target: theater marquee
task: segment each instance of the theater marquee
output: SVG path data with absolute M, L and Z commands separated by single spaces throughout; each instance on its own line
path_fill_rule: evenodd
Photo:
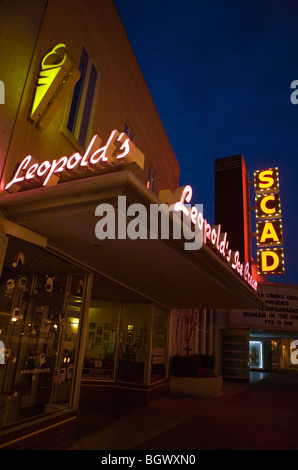
M 256 234 L 258 250 L 257 258 L 258 262 L 258 270 L 259 274 L 280 274 L 284 273 L 284 251 L 282 246 L 283 242 L 283 236 L 281 210 L 279 180 L 279 175 L 278 168 L 271 168 L 263 171 L 257 170 L 254 174 L 254 184 L 256 196 Z
M 279 330 L 298 331 L 298 289 L 296 285 L 278 284 L 270 284 L 258 283 L 258 294 L 266 306 L 256 309 L 251 309 L 241 310 L 235 309 L 229 311 L 228 316 L 228 323 L 229 327 L 238 328 L 259 329 L 266 330 Z

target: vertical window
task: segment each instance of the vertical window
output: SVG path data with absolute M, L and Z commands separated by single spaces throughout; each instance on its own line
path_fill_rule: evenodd
M 153 192 L 157 191 L 156 190 L 156 184 L 157 176 L 154 170 L 150 165 L 149 168 L 148 173 L 147 188 L 149 189 Z
M 79 66 L 81 75 L 75 87 L 67 125 L 68 129 L 83 147 L 85 147 L 87 137 L 92 113 L 93 102 L 94 100 L 98 78 L 98 72 L 94 64 L 91 56 L 89 56 L 85 48 L 83 48 Z
M 132 142 L 135 142 L 135 133 L 131 125 L 126 121 L 124 125 L 124 132 L 129 138 Z
M 96 380 L 113 381 L 115 372 L 115 363 L 116 347 L 118 324 L 119 318 L 120 305 L 116 303 L 100 301 L 96 299 L 92 301 L 89 313 L 88 327 L 86 339 L 86 344 L 82 376 L 83 380 Z M 95 283 L 94 290 L 96 285 Z
M 155 306 L 154 311 L 153 321 L 152 342 L 152 351 L 151 364 L 150 383 L 163 379 L 167 376 L 167 370 L 168 356 L 167 345 L 168 329 L 169 315 L 168 311 L 160 307 Z

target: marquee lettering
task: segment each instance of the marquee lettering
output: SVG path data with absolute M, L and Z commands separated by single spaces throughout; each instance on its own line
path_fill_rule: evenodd
M 283 241 L 282 227 L 281 210 L 279 190 L 279 177 L 278 168 L 273 168 L 263 171 L 256 171 L 254 175 L 254 183 L 256 195 L 256 216 L 257 220 L 256 229 L 257 247 L 274 246 L 282 245 Z M 283 247 L 276 250 L 264 250 L 260 249 L 258 252 L 258 257 L 259 273 L 268 274 L 279 274 L 284 272 L 284 264 Z
M 257 192 L 261 191 L 262 192 L 268 192 L 279 191 L 279 177 L 278 168 L 277 168 L 270 169 L 264 170 L 263 171 L 257 170 L 254 175 L 254 181 L 255 191 Z
M 173 205 L 173 210 L 177 212 L 183 212 L 186 216 L 190 216 L 193 225 L 201 231 L 203 230 L 203 242 L 211 247 L 222 259 L 228 263 L 231 268 L 235 271 L 257 292 L 257 281 L 255 280 L 250 272 L 250 264 L 241 262 L 239 251 L 232 251 L 229 245 L 226 232 L 221 232 L 221 225 L 212 226 L 203 218 L 203 214 L 199 212 L 195 206 L 191 206 L 190 210 L 188 206 L 191 201 L 192 195 L 193 194 L 192 187 L 188 185 L 184 189 L 180 200 Z
M 282 232 L 282 225 L 280 220 L 269 220 L 267 221 L 261 221 L 257 223 L 257 242 L 258 246 L 277 245 L 281 245 L 283 237 Z
M 260 203 L 260 208 L 264 214 L 269 215 L 269 214 L 273 214 L 277 211 L 276 210 L 275 204 L 272 208 L 268 207 L 268 201 L 274 201 L 275 203 L 275 197 L 277 197 L 273 194 L 274 195 L 270 195 L 263 197 Z
M 282 249 L 268 249 L 266 250 L 259 250 L 258 257 L 259 266 L 264 274 L 277 274 L 283 272 L 283 253 Z

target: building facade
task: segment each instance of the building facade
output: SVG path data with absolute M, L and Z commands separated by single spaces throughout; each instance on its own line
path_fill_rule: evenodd
M 237 155 L 229 157 L 215 159 L 215 224 L 221 223 L 224 230 L 230 234 L 231 241 L 237 246 L 243 259 L 247 260 L 251 260 L 251 238 L 250 209 L 249 186 L 249 178 L 246 164 L 242 155 Z
M 252 258 L 252 246 L 257 240 L 251 232 L 251 226 L 255 221 L 251 220 L 256 209 L 255 204 L 250 202 L 249 188 L 250 184 L 248 170 L 242 154 L 215 160 L 215 217 L 217 221 L 222 220 L 223 227 L 229 231 L 231 239 L 236 241 L 246 259 L 250 257 L 255 276 L 258 280 L 258 294 L 265 304 L 257 309 L 220 309 L 215 312 L 216 322 L 214 326 L 216 337 L 216 350 L 218 369 L 225 379 L 238 380 L 250 380 L 250 371 L 274 371 L 283 368 L 297 368 L 297 362 L 295 354 L 298 328 L 297 330 L 297 286 L 270 282 L 270 275 L 258 274 L 256 263 Z
M 179 185 L 179 165 L 165 132 L 113 2 L 55 0 L 21 3 L 1 2 L 1 30 L 5 31 L 0 71 L 5 86 L 5 103 L 1 108 L 1 186 L 0 205 L 1 331 L 0 398 L 1 415 L 0 448 L 65 448 L 71 443 L 80 399 L 119 398 L 144 403 L 167 391 L 170 342 L 170 322 L 172 309 L 249 308 L 262 304 L 246 274 L 239 274 L 237 262 L 232 269 L 211 239 L 211 227 L 204 221 L 206 240 L 198 251 L 186 251 L 183 238 L 140 237 L 143 227 L 131 226 L 134 214 L 127 210 L 141 204 L 150 214 L 150 206 L 178 202 L 185 192 Z M 104 236 L 107 225 L 118 233 L 117 237 Z M 125 231 L 132 230 L 134 237 L 119 236 L 124 225 Z M 103 218 L 110 210 L 116 217 L 112 220 Z

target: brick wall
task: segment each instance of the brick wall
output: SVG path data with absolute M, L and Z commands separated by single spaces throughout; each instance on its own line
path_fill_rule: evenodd
M 50 416 L 44 418 L 38 422 L 33 422 L 23 426 L 19 426 L 9 431 L 0 433 L 0 450 L 63 450 L 69 448 L 73 443 L 77 414 L 74 410 L 60 415 L 50 417 Z

